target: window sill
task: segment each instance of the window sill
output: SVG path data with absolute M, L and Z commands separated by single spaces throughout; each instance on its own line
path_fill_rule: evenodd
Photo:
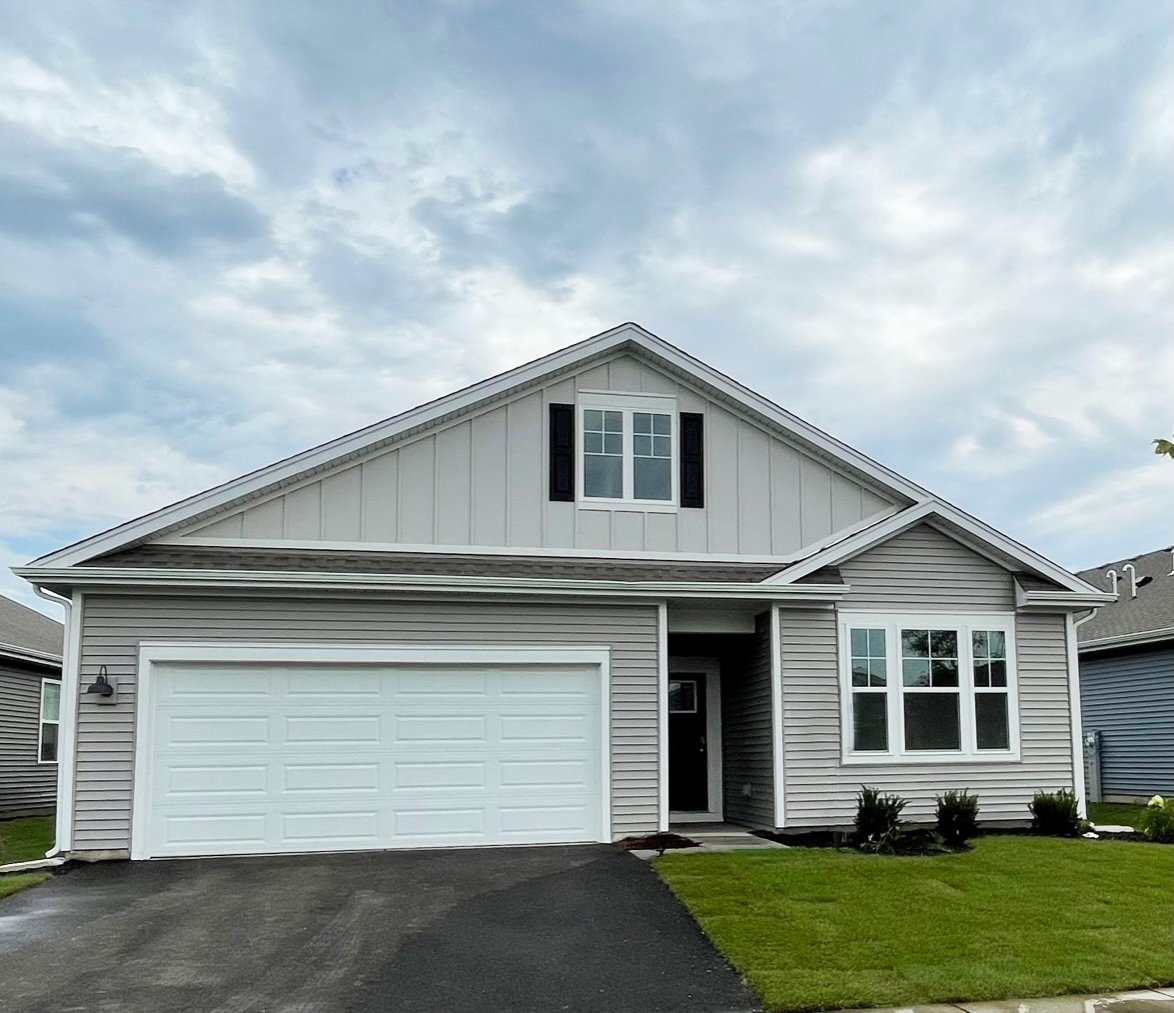
M 883 765 L 922 766 L 944 764 L 1004 764 L 1021 762 L 1021 754 L 1016 751 L 1000 752 L 993 751 L 980 753 L 940 752 L 928 752 L 917 754 L 870 754 L 854 753 L 841 755 L 841 766 L 870 766 Z
M 662 513 L 676 513 L 679 509 L 678 504 L 669 502 L 578 499 L 575 504 L 579 509 L 609 511 L 647 512 Z

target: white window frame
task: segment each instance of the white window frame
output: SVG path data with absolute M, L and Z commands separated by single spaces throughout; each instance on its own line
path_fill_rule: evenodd
M 637 507 L 644 511 L 677 512 L 679 503 L 679 476 L 680 468 L 679 417 L 676 398 L 663 395 L 593 391 L 580 391 L 577 398 L 576 425 L 576 502 L 580 508 L 613 510 Z M 669 415 L 672 452 L 670 463 L 671 497 L 667 500 L 638 499 L 628 495 L 617 498 L 587 497 L 584 488 L 585 463 L 584 414 L 588 410 L 619 411 L 623 414 L 623 435 L 622 481 L 624 493 L 630 493 L 634 488 L 634 436 L 632 415 L 640 411 Z
M 988 763 L 1018 762 L 1021 758 L 1018 682 L 1016 661 L 1015 616 L 1010 613 L 878 613 L 841 610 L 838 627 L 838 652 L 840 675 L 842 762 L 846 765 L 888 764 Z M 905 750 L 902 668 L 900 658 L 900 631 L 904 629 L 955 629 L 959 635 L 960 750 Z M 854 751 L 851 670 L 851 630 L 861 628 L 886 630 L 887 703 L 888 751 Z M 975 693 L 991 690 L 974 684 L 972 633 L 980 630 L 1002 631 L 1006 637 L 1007 700 L 1009 748 L 1005 750 L 978 749 L 975 715 Z
M 50 765 L 57 765 L 61 751 L 61 722 L 60 718 L 63 699 L 61 692 L 62 683 L 61 679 L 42 678 L 38 703 L 38 731 L 36 753 L 37 764 Z M 44 716 L 44 708 L 45 688 L 47 684 L 53 684 L 58 688 L 59 698 L 58 719 L 54 721 L 45 721 Z M 57 729 L 57 758 L 50 760 L 42 760 L 43 736 L 43 729 L 46 724 L 56 725 Z

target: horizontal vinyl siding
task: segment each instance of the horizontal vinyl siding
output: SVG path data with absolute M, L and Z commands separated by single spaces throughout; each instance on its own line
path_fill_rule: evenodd
M 1083 726 L 1086 732 L 1097 731 L 1101 733 L 1102 792 L 1109 794 L 1174 794 L 1174 647 L 1146 652 L 1113 655 L 1097 654 L 1081 658 L 1081 691 Z
M 769 612 L 757 617 L 754 648 L 743 666 L 722 672 L 723 777 L 724 813 L 726 819 L 758 827 L 774 827 L 774 789 L 771 698 L 770 629 Z
M 1016 618 L 1016 637 L 1022 758 L 1019 762 L 986 763 L 845 765 L 841 763 L 840 692 L 837 656 L 837 617 L 833 611 L 783 610 L 781 637 L 784 698 L 784 775 L 787 827 L 808 827 L 850 824 L 854 817 L 856 793 L 866 784 L 903 795 L 911 801 L 905 812 L 912 819 L 932 818 L 935 796 L 945 790 L 967 788 L 980 796 L 980 818 L 986 820 L 1028 819 L 1027 805 L 1036 790 L 1073 786 L 1064 615 L 1024 614 Z
M 923 609 L 946 612 L 957 611 L 1009 611 L 1015 608 L 1013 580 L 1008 571 L 931 527 L 921 524 L 840 565 L 842 575 L 852 588 L 842 607 L 878 611 Z
M 119 703 L 111 707 L 83 701 L 79 712 L 74 850 L 129 847 L 137 654 L 140 640 L 325 641 L 375 643 L 415 643 L 540 644 L 612 648 L 612 821 L 616 836 L 655 830 L 658 818 L 657 761 L 657 609 L 655 605 L 567 604 L 223 597 L 86 596 L 81 653 L 82 691 L 103 664 L 119 682 Z
M 41 682 L 47 674 L 14 666 L 0 665 L 0 700 L 2 704 L 0 715 L 0 816 L 53 813 L 55 807 L 57 764 L 38 764 L 39 727 Z

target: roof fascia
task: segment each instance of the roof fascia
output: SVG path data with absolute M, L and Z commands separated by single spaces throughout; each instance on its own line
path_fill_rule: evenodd
M 886 490 L 906 499 L 919 500 L 929 496 L 928 492 L 634 323 L 630 322 L 360 430 L 285 459 L 35 559 L 34 565 L 73 565 L 117 549 L 311 471 L 459 411 L 613 351 L 632 346 L 755 413 L 824 454 L 856 470 Z
M 201 570 L 142 568 L 84 567 L 14 567 L 11 572 L 41 587 L 100 587 L 109 591 L 131 593 L 146 587 L 167 589 L 204 588 L 314 590 L 386 590 L 404 592 L 511 595 L 605 596 L 609 597 L 731 599 L 834 602 L 847 595 L 849 588 L 844 584 L 771 585 L 759 582 L 717 582 L 625 581 L 540 578 L 262 571 Z
M 969 538 L 961 538 L 951 531 L 948 535 L 989 557 L 989 549 L 993 549 L 1077 594 L 1095 597 L 1104 593 L 1058 565 L 949 504 L 931 499 L 908 508 L 829 547 L 769 578 L 767 582 L 792 582 L 821 568 L 838 564 L 903 532 L 920 522 L 939 518 L 961 529 Z

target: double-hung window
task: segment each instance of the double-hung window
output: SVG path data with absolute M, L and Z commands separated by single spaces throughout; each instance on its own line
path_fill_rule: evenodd
M 840 622 L 844 744 L 844 760 L 850 763 L 883 762 L 913 762 L 917 760 L 1005 760 L 1018 758 L 1018 719 L 1014 658 L 1014 617 L 1003 614 L 973 615 L 894 615 L 842 612 Z
M 678 444 L 676 404 L 673 398 L 654 395 L 599 393 L 584 392 L 580 397 L 578 408 L 581 460 L 578 496 L 581 504 L 604 506 L 629 503 L 655 507 L 672 508 L 678 501 Z
M 61 681 L 44 679 L 41 684 L 38 748 L 38 761 L 45 763 L 56 762 L 58 757 L 58 734 L 60 714 Z

